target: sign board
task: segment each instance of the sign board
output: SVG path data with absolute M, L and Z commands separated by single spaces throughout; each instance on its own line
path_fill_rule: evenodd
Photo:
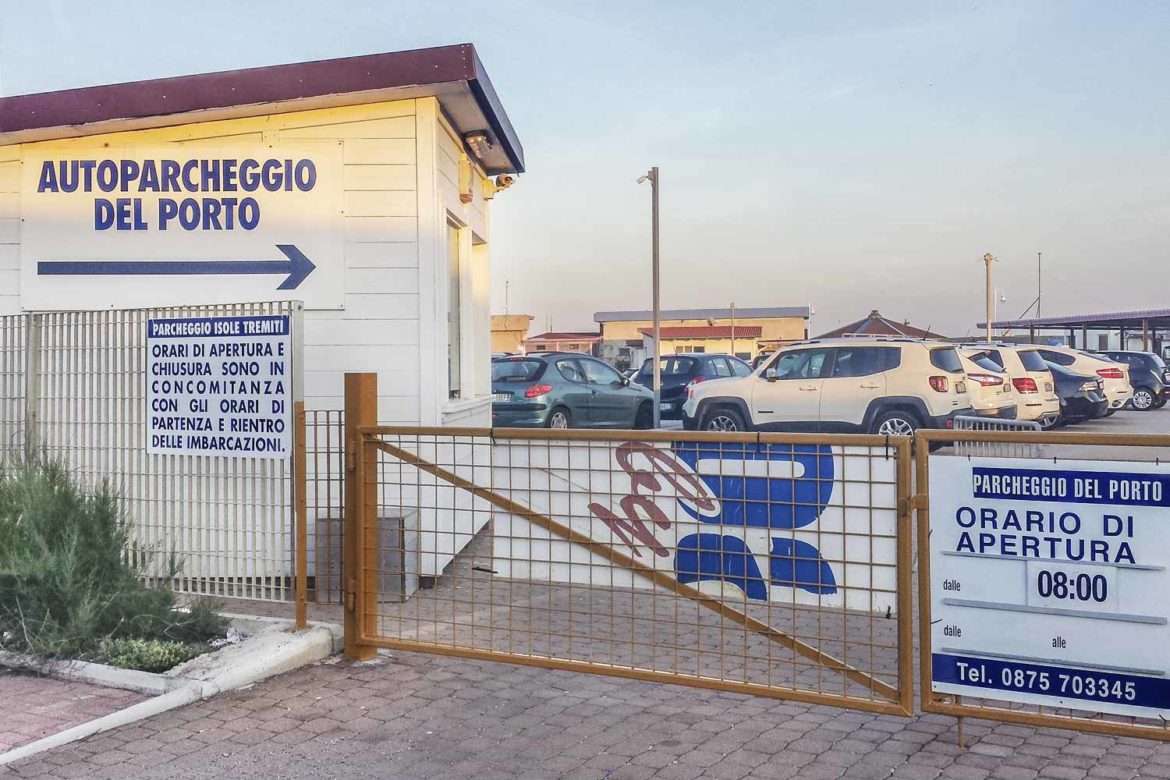
M 1068 461 L 1057 463 L 1020 459 L 932 456 L 930 462 L 930 563 L 932 683 L 933 691 L 1106 713 L 1150 717 L 1170 716 L 1170 657 L 1167 653 L 1170 580 L 1170 468 L 1154 464 L 1108 461 Z
M 247 316 L 147 320 L 147 448 L 149 453 L 280 459 L 290 456 L 292 449 L 292 361 L 290 318 L 286 315 Z
M 596 541 L 712 595 L 755 603 L 793 603 L 891 614 L 896 610 L 897 500 L 895 456 L 875 457 L 867 447 L 703 442 L 652 443 L 633 440 L 607 447 L 585 447 L 556 443 L 537 447 L 500 440 L 492 444 L 493 485 L 538 512 L 560 519 Z M 587 549 L 562 540 L 519 516 L 495 511 L 495 569 L 504 577 L 617 587 L 652 587 L 650 581 Z
M 301 300 L 310 308 L 340 308 L 343 304 L 343 170 L 341 145 L 336 142 L 300 142 L 293 144 L 165 145 L 98 148 L 32 146 L 22 161 L 21 218 L 22 306 L 29 310 L 93 309 L 95 304 L 114 308 L 227 303 L 245 300 Z

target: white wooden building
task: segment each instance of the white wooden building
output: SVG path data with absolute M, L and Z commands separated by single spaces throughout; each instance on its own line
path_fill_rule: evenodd
M 0 315 L 28 311 L 294 300 L 305 302 L 305 400 L 307 409 L 341 408 L 344 371 L 378 372 L 381 423 L 490 425 L 489 205 L 498 185 L 523 169 L 523 151 L 473 47 L 469 44 L 0 98 Z M 296 246 L 314 267 L 293 289 L 282 289 L 283 275 L 234 273 L 151 274 L 142 263 L 286 261 L 278 246 Z M 306 159 L 296 186 L 267 186 Z M 123 274 L 94 270 L 110 260 L 140 263 Z

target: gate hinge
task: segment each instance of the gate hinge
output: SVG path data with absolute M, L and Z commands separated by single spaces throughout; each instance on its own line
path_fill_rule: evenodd
M 347 581 L 347 586 L 345 596 L 345 608 L 351 611 L 356 609 L 357 583 L 355 578 L 349 578 Z
M 916 494 L 905 498 L 901 499 L 899 503 L 899 510 L 904 513 L 908 513 L 913 510 L 919 510 L 928 508 L 928 496 L 925 494 Z
M 346 467 L 347 471 L 352 472 L 356 471 L 357 465 L 357 459 L 356 452 L 351 449 L 346 452 Z

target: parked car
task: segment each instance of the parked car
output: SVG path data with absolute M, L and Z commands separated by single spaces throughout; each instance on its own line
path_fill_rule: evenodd
M 959 350 L 959 356 L 967 377 L 967 390 L 976 416 L 1006 419 L 1016 419 L 1018 406 L 1010 377 L 985 355 L 979 354 L 967 355 L 964 350 Z
M 1061 416 L 1047 427 L 1054 427 L 1065 424 L 1075 424 L 1086 420 L 1106 416 L 1110 403 L 1105 393 L 1103 379 L 1097 375 L 1076 372 L 1059 364 L 1051 363 L 1050 368 L 1061 405 Z
M 1131 397 L 1134 390 L 1130 383 L 1128 366 L 1091 353 L 1062 346 L 1037 346 L 1037 351 L 1046 362 L 1064 367 L 1075 373 L 1096 375 L 1103 380 L 1104 393 L 1109 402 L 1109 414 L 1124 407 Z
M 913 339 L 855 337 L 807 341 L 782 348 L 754 375 L 692 385 L 683 410 L 683 424 L 688 429 L 735 431 L 766 430 L 868 432 L 890 435 L 907 435 L 919 428 L 950 428 L 956 415 L 972 413 L 963 367 L 954 345 Z
M 660 404 L 660 419 L 682 419 L 682 410 L 689 388 L 708 380 L 749 376 L 752 372 L 751 367 L 745 362 L 731 355 L 712 353 L 681 353 L 661 357 L 660 374 L 661 387 Z M 644 361 L 634 380 L 640 385 L 653 390 L 653 357 Z
M 501 427 L 596 428 L 649 428 L 653 420 L 653 393 L 633 383 L 602 361 L 577 353 L 537 353 L 493 360 L 491 366 L 493 401 L 492 409 L 493 425 Z
M 1044 427 L 1050 427 L 1059 418 L 1061 407 L 1060 400 L 1055 391 L 1054 381 L 1049 367 L 1032 345 L 1011 345 L 995 343 L 965 345 L 960 352 L 969 356 L 981 356 L 989 361 L 989 365 L 1010 376 L 1017 400 L 1017 419 L 1038 422 Z
M 1131 351 L 1106 351 L 1101 354 L 1115 361 L 1128 365 L 1130 381 L 1134 389 L 1130 404 L 1132 408 L 1141 411 L 1160 408 L 1170 400 L 1170 370 L 1160 356 L 1153 352 Z

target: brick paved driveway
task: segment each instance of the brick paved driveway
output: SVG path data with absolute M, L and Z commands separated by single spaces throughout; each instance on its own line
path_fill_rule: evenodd
M 0 753 L 132 705 L 147 697 L 131 692 L 77 682 L 58 680 L 0 668 Z
M 908 720 L 674 686 L 416 654 L 395 653 L 377 665 L 324 664 L 308 668 L 52 752 L 10 769 L 14 777 L 205 778 L 262 776 L 266 778 L 611 778 L 757 778 L 810 780 L 900 778 L 1086 778 L 1170 777 L 1170 745 L 968 721 L 968 749 L 958 749 L 953 719 L 931 716 Z

